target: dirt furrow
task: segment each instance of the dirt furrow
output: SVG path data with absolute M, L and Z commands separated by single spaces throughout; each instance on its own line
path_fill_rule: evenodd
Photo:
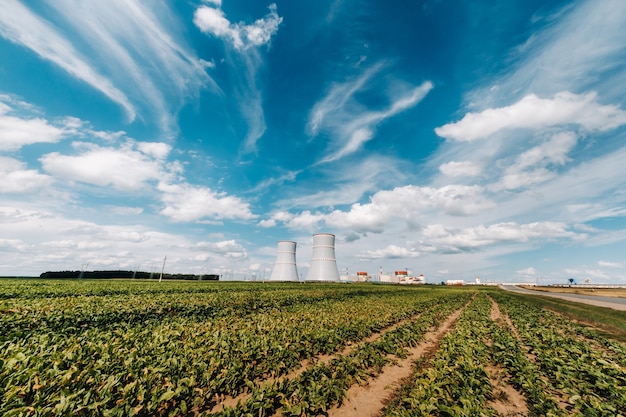
M 378 416 L 391 397 L 401 386 L 404 381 L 411 376 L 413 370 L 412 363 L 429 352 L 436 351 L 439 342 L 452 327 L 465 307 L 465 306 L 455 312 L 437 329 L 426 333 L 424 341 L 414 348 L 408 348 L 408 355 L 405 359 L 401 359 L 392 365 L 386 365 L 380 374 L 365 386 L 355 385 L 347 391 L 346 398 L 341 406 L 332 407 L 328 412 L 328 417 L 349 417 L 356 416 L 361 417 Z
M 332 354 L 320 355 L 311 359 L 302 360 L 300 368 L 299 368 L 286 375 L 275 378 L 273 377 L 265 379 L 259 383 L 264 386 L 271 384 L 278 380 L 293 379 L 298 377 L 312 366 L 319 364 L 328 364 L 334 358 L 341 356 L 345 356 L 352 352 L 357 350 L 362 344 L 375 342 L 387 333 L 411 321 L 419 319 L 421 312 L 411 317 L 401 320 L 386 327 L 357 343 L 352 343 L 344 347 L 340 352 L 336 352 Z M 229 396 L 222 396 L 216 397 L 215 404 L 213 408 L 208 412 L 213 413 L 220 412 L 229 407 L 235 407 L 239 402 L 244 403 L 251 395 L 248 391 L 235 397 Z
M 494 399 L 487 404 L 496 410 L 501 416 L 524 416 L 528 415 L 529 411 L 526 397 L 507 382 L 510 376 L 504 368 L 495 364 L 491 363 L 487 366 L 486 370 L 490 378 L 491 384 L 494 389 Z M 492 304 L 490 315 L 490 319 L 495 322 L 507 322 L 496 301 L 489 297 Z

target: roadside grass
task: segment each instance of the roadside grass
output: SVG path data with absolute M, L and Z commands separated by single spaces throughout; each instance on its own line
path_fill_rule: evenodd
M 597 328 L 604 336 L 612 338 L 621 342 L 626 342 L 626 312 L 586 304 L 582 304 L 559 299 L 537 296 L 528 296 L 520 294 L 511 294 L 517 297 L 523 298 L 526 301 L 541 307 L 555 311 L 575 320 Z

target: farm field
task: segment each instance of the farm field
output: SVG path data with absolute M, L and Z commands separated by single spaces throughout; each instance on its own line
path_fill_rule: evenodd
M 245 283 L 201 282 L 0 280 L 0 415 L 5 416 L 282 416 L 535 416 L 626 416 L 626 344 L 620 330 L 605 323 L 626 322 L 625 313 L 590 307 L 603 318 L 596 324 L 585 312 L 578 317 L 570 310 L 560 311 L 557 300 L 544 305 L 529 297 L 484 287 Z

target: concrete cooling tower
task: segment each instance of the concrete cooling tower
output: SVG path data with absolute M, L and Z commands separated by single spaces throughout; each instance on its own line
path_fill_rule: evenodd
M 313 249 L 310 267 L 305 281 L 327 281 L 338 282 L 340 279 L 335 256 L 335 236 L 331 234 L 315 234 L 313 237 Z
M 280 241 L 278 244 L 276 261 L 269 280 L 272 281 L 292 281 L 299 282 L 296 263 L 296 242 L 288 241 Z

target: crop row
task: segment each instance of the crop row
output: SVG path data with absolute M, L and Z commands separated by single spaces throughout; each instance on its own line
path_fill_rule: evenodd
M 492 387 L 485 367 L 490 361 L 488 342 L 489 336 L 489 327 L 484 325 L 489 318 L 490 304 L 485 295 L 479 294 L 461 314 L 454 328 L 444 336 L 434 357 L 429 361 L 424 360 L 418 361 L 418 370 L 409 384 L 399 391 L 398 397 L 385 411 L 385 416 L 412 416 L 416 415 L 455 416 L 467 415 L 480 416 L 494 415 L 494 411 L 487 406 L 487 402 L 492 396 Z
M 384 366 L 406 356 L 408 347 L 414 347 L 422 341 L 426 332 L 438 326 L 454 311 L 463 306 L 472 294 L 464 293 L 439 299 L 436 306 L 422 313 L 418 320 L 412 320 L 386 333 L 376 341 L 361 343 L 347 355 L 333 358 L 330 362 L 313 366 L 297 377 L 280 379 L 270 384 L 262 384 L 253 389 L 250 398 L 234 407 L 226 409 L 216 415 L 223 417 L 246 416 L 270 416 L 278 414 L 289 416 L 311 416 L 324 415 L 332 406 L 341 405 L 348 389 L 355 384 L 363 384 L 380 372 Z
M 247 287 L 242 287 L 242 291 L 237 291 L 227 285 L 224 292 L 202 292 L 196 293 L 174 292 L 109 295 L 94 294 L 90 296 L 79 295 L 66 297 L 13 299 L 0 301 L 0 342 L 14 337 L 22 338 L 37 332 L 61 332 L 67 334 L 78 333 L 93 327 L 106 328 L 123 328 L 129 325 L 142 324 L 152 320 L 161 321 L 170 317 L 187 317 L 197 321 L 218 319 L 223 317 L 246 316 L 275 309 L 287 309 L 293 306 L 298 308 L 304 304 L 317 304 L 332 301 L 343 302 L 349 300 L 355 301 L 363 298 L 384 296 L 393 298 L 406 293 L 401 291 L 363 289 L 327 288 L 303 288 L 298 285 L 285 286 L 257 285 L 257 291 L 249 291 Z M 136 285 L 135 281 L 128 284 Z
M 442 339 L 438 350 L 432 359 L 419 361 L 412 381 L 399 391 L 397 397 L 385 411 L 385 416 L 454 415 L 494 416 L 499 414 L 494 408 L 495 399 L 494 376 L 486 370 L 503 369 L 506 382 L 525 396 L 529 415 L 559 416 L 572 415 L 597 416 L 626 415 L 626 374 L 623 361 L 624 346 L 603 337 L 587 327 L 566 321 L 563 317 L 537 307 L 519 298 L 499 292 L 491 292 L 499 305 L 511 318 L 520 336 L 516 337 L 514 330 L 503 320 L 493 320 L 490 316 L 492 305 L 485 293 L 480 293 L 461 315 L 454 329 Z
M 566 406 L 567 412 L 588 416 L 626 415 L 626 348 L 618 343 L 610 341 L 594 330 L 580 324 L 574 323 L 565 317 L 538 307 L 533 304 L 505 294 L 495 294 L 494 296 L 508 314 L 518 330 L 522 343 L 528 347 L 527 354 L 534 358 L 533 362 L 548 389 L 559 395 Z
M 319 354 L 335 352 L 351 342 L 356 343 L 380 329 L 429 309 L 440 302 L 441 296 L 438 292 L 346 290 L 341 293 L 336 290 L 314 289 L 308 301 L 305 293 L 272 291 L 261 295 L 246 290 L 238 299 L 251 300 L 264 307 L 254 309 L 249 301 L 238 304 L 252 308 L 237 315 L 232 306 L 226 306 L 232 313 L 207 317 L 191 312 L 205 308 L 199 295 L 184 295 L 190 314 L 161 314 L 157 318 L 114 326 L 88 326 L 78 333 L 41 325 L 23 337 L 16 331 L 0 345 L 0 381 L 2 404 L 1 415 L 27 415 L 32 411 L 39 415 L 183 415 L 211 409 L 219 395 L 235 396 L 243 391 L 257 389 L 265 378 L 281 376 L 300 367 L 303 360 Z M 59 314 L 83 318 L 95 310 L 87 297 L 74 297 L 67 311 L 54 303 L 64 299 L 25 301 L 25 311 L 31 302 L 39 306 L 40 301 L 54 305 L 49 311 L 30 309 L 52 320 Z M 145 296 L 112 298 L 104 311 L 125 310 L 121 303 L 128 304 L 139 310 L 145 307 Z M 167 300 L 160 299 L 163 310 L 172 305 L 184 306 L 183 295 L 168 294 Z M 207 296 L 206 305 L 233 300 L 227 292 L 216 300 Z M 269 303 L 287 299 L 292 301 L 270 307 Z M 327 299 L 319 299 L 326 290 Z M 70 324 L 64 318 L 60 323 Z

